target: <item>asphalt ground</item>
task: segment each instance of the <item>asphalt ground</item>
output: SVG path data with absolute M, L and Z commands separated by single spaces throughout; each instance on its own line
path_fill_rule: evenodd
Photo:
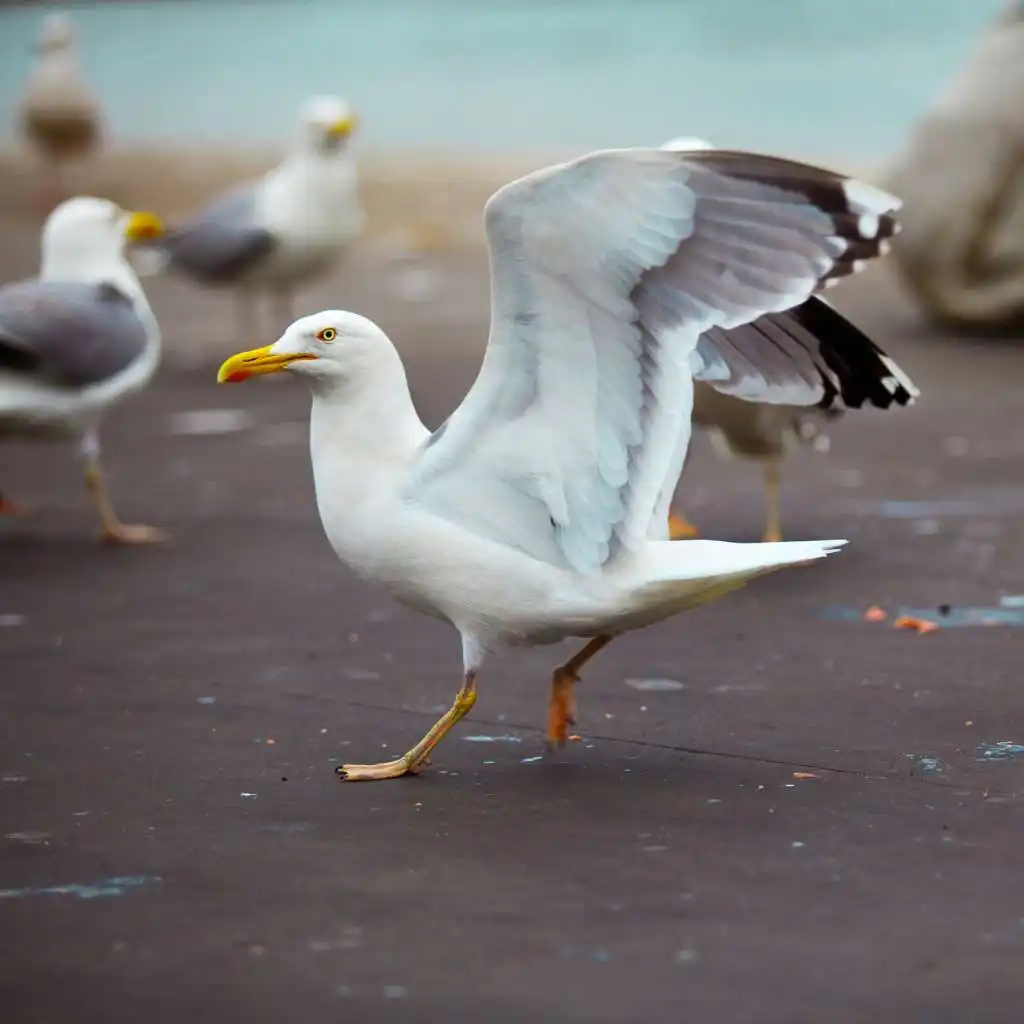
M 374 760 L 404 751 L 449 703 L 459 683 L 459 644 L 452 629 L 402 609 L 337 563 L 316 519 L 306 445 L 307 393 L 296 381 L 263 379 L 230 389 L 213 384 L 219 359 L 242 346 L 222 298 L 160 280 L 149 289 L 168 338 L 168 359 L 152 388 L 113 412 L 104 433 L 112 489 L 122 516 L 170 528 L 171 544 L 127 551 L 100 548 L 73 454 L 62 446 L 4 445 L 0 481 L 10 496 L 35 505 L 32 518 L 0 521 L 0 1018 L 8 1024 L 55 1022 L 623 1022 L 1019 1024 L 1024 986 L 1024 694 L 1015 595 L 1024 591 L 1021 352 L 1012 340 L 949 339 L 922 326 L 888 281 L 878 274 L 841 292 L 837 302 L 896 356 L 925 392 L 909 412 L 851 415 L 831 429 L 830 454 L 798 453 L 784 474 L 784 528 L 789 538 L 850 537 L 850 546 L 824 563 L 770 576 L 712 606 L 615 642 L 589 666 L 579 690 L 581 740 L 552 759 L 542 745 L 549 672 L 571 647 L 511 652 L 489 663 L 476 707 L 419 778 L 343 785 L 332 772 L 339 760 Z M 307 308 L 338 304 L 377 317 L 402 346 L 425 420 L 437 424 L 471 382 L 486 329 L 486 263 L 473 253 L 436 258 L 435 296 L 402 300 L 392 270 L 358 265 L 314 291 Z M 719 461 L 700 437 L 679 496 L 708 537 L 759 539 L 762 501 L 757 468 Z M 0 261 L 5 278 L 33 270 L 34 240 L 10 230 Z M 899 608 L 930 609 L 943 627 L 925 635 L 891 627 Z M 1006 625 L 954 627 L 982 608 L 1001 608 Z M 871 605 L 887 611 L 883 623 L 858 617 Z

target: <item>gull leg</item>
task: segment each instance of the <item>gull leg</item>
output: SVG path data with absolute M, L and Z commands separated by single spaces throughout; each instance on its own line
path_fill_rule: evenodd
M 90 431 L 83 439 L 81 448 L 85 463 L 85 483 L 99 514 L 102 530 L 101 537 L 104 542 L 115 544 L 135 544 L 160 542 L 168 539 L 168 534 L 161 529 L 143 524 L 126 524 L 121 522 L 114 509 L 107 490 L 100 462 L 100 449 L 96 431 Z
M 548 747 L 563 746 L 568 738 L 568 730 L 575 722 L 574 684 L 579 681 L 579 672 L 587 662 L 606 646 L 613 638 L 608 635 L 599 635 L 591 640 L 575 655 L 553 672 L 548 714 L 547 741 Z
M 765 507 L 766 524 L 763 538 L 765 542 L 781 542 L 780 478 L 781 472 L 780 462 L 773 459 L 765 465 L 764 473 Z
M 669 538 L 672 540 L 678 540 L 691 539 L 699 536 L 699 529 L 682 514 L 674 511 L 670 511 L 668 528 L 669 530 Z
M 467 670 L 463 684 L 456 697 L 452 706 L 418 742 L 407 753 L 392 761 L 373 764 L 348 764 L 337 767 L 336 772 L 346 781 L 381 780 L 400 777 L 407 774 L 415 774 L 425 765 L 432 750 L 471 709 L 476 701 L 475 670 Z

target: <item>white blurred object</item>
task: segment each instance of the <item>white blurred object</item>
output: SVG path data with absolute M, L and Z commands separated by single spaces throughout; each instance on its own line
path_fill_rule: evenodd
M 716 148 L 713 144 L 704 140 L 694 137 L 676 137 L 662 144 L 661 149 L 671 151 L 681 151 L 710 150 Z
M 258 332 L 253 318 L 257 296 L 268 294 L 275 316 L 274 335 L 293 319 L 296 290 L 335 268 L 364 227 L 366 218 L 359 200 L 356 163 L 349 146 L 359 120 L 347 101 L 333 96 L 315 96 L 306 101 L 299 112 L 299 135 L 286 160 L 262 178 L 244 184 L 221 196 L 189 222 L 171 228 L 148 253 L 137 252 L 134 257 L 148 275 L 166 267 L 209 287 L 231 288 L 238 294 L 239 330 L 250 338 Z
M 36 47 L 37 59 L 29 74 L 20 106 L 20 128 L 27 141 L 46 162 L 49 193 L 45 198 L 48 209 L 66 196 L 64 174 L 67 164 L 90 154 L 100 145 L 102 131 L 100 109 L 80 70 L 74 32 L 70 18 L 61 14 L 50 14 L 44 20 Z
M 903 198 L 902 233 L 894 239 L 893 254 L 911 291 L 931 315 L 959 326 L 979 328 L 1007 326 L 1024 319 L 1024 3 L 1014 0 L 985 32 L 972 54 L 910 135 L 887 174 L 885 185 Z

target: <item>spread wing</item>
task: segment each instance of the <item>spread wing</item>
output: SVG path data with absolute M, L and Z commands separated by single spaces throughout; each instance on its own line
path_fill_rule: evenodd
M 528 176 L 497 191 L 485 208 L 492 277 L 492 324 L 481 372 L 462 404 L 419 454 L 408 481 L 407 498 L 486 537 L 580 572 L 596 572 L 621 550 L 636 550 L 650 538 L 665 538 L 668 503 L 686 457 L 695 376 L 722 385 L 742 379 L 744 398 L 810 404 L 822 399 L 827 364 L 818 351 L 800 357 L 747 337 L 727 350 L 720 336 L 769 313 L 781 313 L 806 301 L 824 282 L 857 269 L 895 229 L 896 198 L 831 172 L 786 160 L 729 151 L 683 152 L 641 149 L 599 152 Z
M 11 283 L 0 289 L 0 370 L 67 387 L 84 387 L 107 380 L 128 367 L 147 347 L 147 326 L 138 316 L 129 297 L 111 284 L 34 280 Z

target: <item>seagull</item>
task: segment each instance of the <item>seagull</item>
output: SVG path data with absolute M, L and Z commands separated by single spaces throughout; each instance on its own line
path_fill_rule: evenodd
M 64 169 L 70 161 L 86 156 L 98 146 L 102 132 L 99 108 L 79 68 L 73 27 L 69 18 L 62 14 L 50 14 L 44 19 L 36 49 L 39 58 L 30 73 L 20 108 L 20 127 L 27 139 L 46 161 L 45 197 L 47 210 L 65 197 Z
M 364 227 L 365 217 L 358 199 L 356 166 L 348 144 L 358 121 L 348 102 L 333 96 L 314 96 L 303 105 L 299 117 L 301 130 L 294 149 L 280 165 L 257 181 L 245 183 L 220 198 L 190 222 L 169 229 L 154 249 L 164 265 L 202 284 L 214 287 L 233 287 L 238 293 L 242 333 L 255 335 L 252 313 L 255 293 L 269 293 L 274 306 L 275 334 L 294 318 L 293 304 L 296 288 L 333 268 Z
M 323 527 L 337 555 L 361 577 L 384 585 L 400 602 L 454 626 L 462 639 L 463 681 L 451 709 L 405 754 L 389 762 L 340 766 L 343 780 L 380 780 L 419 772 L 438 743 L 475 705 L 477 678 L 489 652 L 504 646 L 533 646 L 579 637 L 586 645 L 553 673 L 546 731 L 549 744 L 564 743 L 574 716 L 573 688 L 585 663 L 616 637 L 719 598 L 762 574 L 815 561 L 841 548 L 846 540 L 745 544 L 668 538 L 668 508 L 688 447 L 694 379 L 752 401 L 813 404 L 847 389 L 862 368 L 826 357 L 811 334 L 771 346 L 758 333 L 719 334 L 797 305 L 873 250 L 894 230 L 899 200 L 866 184 L 806 164 L 738 151 L 680 153 L 650 148 L 601 151 L 530 174 L 499 189 L 484 207 L 491 269 L 491 328 L 480 373 L 458 409 L 432 434 L 415 413 L 400 355 L 381 328 L 358 314 L 333 309 L 298 319 L 271 345 L 233 355 L 218 370 L 221 383 L 283 371 L 305 378 L 312 391 L 310 446 L 317 503 Z
M 868 405 L 880 409 L 910 405 L 920 393 L 907 374 L 868 337 L 833 308 L 822 296 L 813 296 L 791 310 L 766 315 L 729 333 L 735 339 L 740 330 L 760 335 L 745 344 L 770 346 L 809 334 L 813 337 L 797 343 L 818 347 L 826 358 L 856 362 L 863 370 L 842 395 L 826 395 L 816 406 L 784 405 L 752 402 L 721 392 L 711 384 L 697 380 L 694 387 L 692 424 L 709 432 L 714 447 L 721 455 L 760 463 L 763 467 L 765 502 L 764 541 L 782 540 L 780 499 L 781 463 L 785 456 L 803 443 L 826 451 L 829 438 L 821 431 L 824 425 L 841 417 L 844 410 Z M 679 137 L 662 144 L 663 149 L 673 152 L 713 151 L 714 144 L 696 137 Z M 670 513 L 669 535 L 675 540 L 698 536 L 698 528 L 676 509 Z M 879 243 L 878 254 L 886 253 L 890 244 L 885 239 Z
M 100 517 L 103 539 L 115 543 L 143 543 L 165 539 L 164 532 L 148 525 L 124 523 L 117 517 L 106 489 L 100 461 L 99 422 L 107 407 L 145 386 L 157 368 L 160 349 L 160 331 L 139 283 L 124 254 L 125 242 L 150 240 L 163 229 L 158 217 L 148 212 L 128 213 L 109 200 L 77 196 L 59 205 L 48 217 L 42 232 L 42 263 L 39 277 L 0 286 L 0 438 L 57 440 L 76 439 L 85 464 L 85 480 Z M 0 512 L 17 513 L 21 506 L 0 496 Z

